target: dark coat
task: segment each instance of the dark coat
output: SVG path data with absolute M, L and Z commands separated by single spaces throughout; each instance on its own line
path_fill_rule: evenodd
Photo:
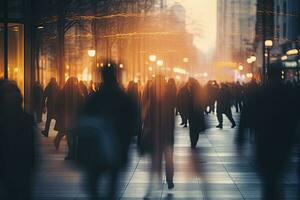
M 204 116 L 204 101 L 201 96 L 201 91 L 202 89 L 200 85 L 196 80 L 192 79 L 190 79 L 188 85 L 189 85 L 188 96 L 188 118 L 190 127 L 190 131 L 197 134 L 205 130 L 206 126 Z
M 231 104 L 232 96 L 230 91 L 228 87 L 227 86 L 223 86 L 219 91 L 218 97 L 217 100 L 217 113 L 231 113 Z
M 58 85 L 55 83 L 49 83 L 46 87 L 44 92 L 43 99 L 43 103 L 47 108 L 48 115 L 55 117 L 56 115 L 56 103 L 59 92 L 60 91 Z
M 82 107 L 84 102 L 84 98 L 80 89 L 78 85 L 73 85 L 66 83 L 65 87 L 60 92 L 58 96 L 56 107 L 57 107 L 57 127 L 58 131 L 65 133 L 67 133 L 74 123 L 78 114 L 79 114 L 80 110 Z
M 156 77 L 154 82 L 144 91 L 143 100 L 143 130 L 142 137 L 144 142 L 142 145 L 146 153 L 154 154 L 161 154 L 165 149 L 167 147 L 174 144 L 174 107 L 175 103 L 171 99 L 175 93 L 166 92 L 166 85 L 165 80 L 161 77 Z
M 117 166 L 121 166 L 127 163 L 127 156 L 131 139 L 136 129 L 137 113 L 135 109 L 134 103 L 130 97 L 121 89 L 117 83 L 113 84 L 104 84 L 93 94 L 88 98 L 85 106 L 81 115 L 84 116 L 89 116 L 104 119 L 114 127 L 114 134 L 113 141 L 105 141 L 108 142 L 112 142 L 118 146 L 119 165 Z M 84 152 L 85 145 L 79 138 L 78 144 L 79 148 Z M 78 156 L 81 157 L 81 155 Z

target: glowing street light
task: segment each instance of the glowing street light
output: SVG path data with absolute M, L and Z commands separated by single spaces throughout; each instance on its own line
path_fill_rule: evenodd
M 253 63 L 252 59 L 251 58 L 247 58 L 247 63 L 249 64 Z
M 155 55 L 150 55 L 149 57 L 149 61 L 154 62 L 157 60 L 157 56 Z
M 189 58 L 185 57 L 184 56 L 183 61 L 184 63 L 188 63 L 189 62 Z
M 153 68 L 152 67 L 148 67 L 149 72 L 150 71 L 153 71 Z
M 244 68 L 243 65 L 239 65 L 238 68 L 240 71 L 243 71 Z
M 290 50 L 289 50 L 285 53 L 288 55 L 297 55 L 299 53 L 298 49 L 292 49 Z
M 89 49 L 88 52 L 88 56 L 91 57 L 95 57 L 96 53 L 96 50 L 92 49 Z
M 161 67 L 162 65 L 163 67 L 164 61 L 163 60 L 157 60 L 157 65 Z
M 288 59 L 288 57 L 289 56 L 285 55 L 281 57 L 281 60 L 284 61 Z
M 121 64 L 119 66 L 121 69 L 125 67 L 123 66 L 125 65 Z
M 271 40 L 266 40 L 265 42 L 265 46 L 269 48 L 273 46 L 273 41 Z
M 40 25 L 41 26 L 37 26 L 37 29 L 44 29 L 44 26 Z
M 253 62 L 255 62 L 257 59 L 257 57 L 253 55 L 253 56 L 250 57 Z
M 208 73 L 206 72 L 204 73 L 203 74 L 204 77 L 208 77 Z

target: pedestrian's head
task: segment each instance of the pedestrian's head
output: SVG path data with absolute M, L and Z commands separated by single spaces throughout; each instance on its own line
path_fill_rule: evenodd
M 54 84 L 55 82 L 56 84 L 56 78 L 52 77 L 50 80 L 50 83 Z
M 117 83 L 117 65 L 115 63 L 111 62 L 107 62 L 103 67 L 101 71 L 102 79 L 104 84 L 108 84 Z
M 18 87 L 16 83 L 12 81 L 6 80 L 1 80 L 0 83 L 0 103 L 1 111 L 3 111 L 5 113 L 13 113 L 22 109 L 22 104 L 23 100 L 21 92 Z

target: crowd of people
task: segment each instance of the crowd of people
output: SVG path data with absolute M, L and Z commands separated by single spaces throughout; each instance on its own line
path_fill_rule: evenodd
M 295 144 L 297 123 L 299 116 L 298 109 L 286 109 L 297 108 L 297 87 L 289 83 L 282 83 L 281 78 L 281 70 L 270 70 L 268 83 L 261 85 L 254 80 L 246 84 L 234 83 L 218 83 L 212 80 L 203 86 L 194 78 L 190 78 L 185 82 L 177 82 L 171 78 L 167 80 L 162 75 L 158 75 L 143 86 L 138 82 L 130 81 L 126 90 L 117 80 L 117 73 L 116 66 L 112 63 L 103 67 L 101 71 L 102 83 L 96 88 L 91 81 L 88 85 L 74 77 L 70 77 L 61 90 L 54 77 L 44 89 L 37 81 L 33 86 L 32 93 L 32 107 L 36 123 L 42 122 L 42 113 L 47 113 L 45 127 L 41 133 L 48 138 L 51 120 L 55 120 L 54 128 L 57 132 L 54 142 L 55 148 L 59 149 L 61 139 L 67 137 L 68 151 L 65 160 L 75 160 L 86 174 L 87 178 L 87 188 L 91 199 L 98 199 L 99 195 L 97 189 L 100 177 L 104 174 L 108 174 L 111 179 L 107 199 L 116 199 L 115 193 L 120 170 L 125 166 L 128 160 L 128 152 L 130 144 L 135 136 L 140 155 L 149 155 L 151 159 L 151 171 L 149 189 L 146 196 L 151 196 L 152 184 L 156 179 L 162 180 L 163 159 L 165 163 L 167 184 L 169 189 L 174 188 L 174 162 L 173 158 L 175 117 L 178 113 L 181 118 L 181 125 L 189 128 L 190 143 L 192 151 L 196 149 L 200 134 L 205 132 L 207 126 L 204 115 L 216 114 L 219 124 L 215 127 L 223 129 L 223 114 L 229 119 L 232 129 L 237 125 L 232 114 L 232 107 L 241 114 L 239 129 L 236 142 L 240 152 L 245 142 L 245 130 L 249 128 L 255 137 L 257 161 L 263 180 L 265 195 L 265 199 L 281 199 L 279 185 L 280 176 L 287 162 L 292 148 Z M 22 96 L 15 83 L 4 79 L 0 84 L 0 135 L 1 139 L 0 148 L 0 182 L 4 182 L 7 199 L 23 199 L 22 196 L 30 196 L 31 175 L 34 168 L 35 124 L 33 118 L 22 110 Z M 21 156 L 24 161 L 20 168 L 14 158 Z M 10 142 L 21 147 L 22 151 L 9 147 Z M 16 181 L 18 176 L 24 177 L 23 182 Z M 16 174 L 5 173 L 13 170 Z M 21 183 L 23 189 L 19 191 Z

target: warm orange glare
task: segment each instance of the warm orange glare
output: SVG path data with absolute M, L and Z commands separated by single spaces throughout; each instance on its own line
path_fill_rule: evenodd
M 298 49 L 292 49 L 290 50 L 289 50 L 285 53 L 288 55 L 297 55 L 299 53 Z
M 149 61 L 154 62 L 158 59 L 157 58 L 156 55 L 150 55 L 149 57 Z
M 88 53 L 89 57 L 95 57 L 96 53 L 96 50 L 92 49 L 88 50 Z
M 273 41 L 271 40 L 266 40 L 265 42 L 265 46 L 268 47 L 272 47 L 273 45 Z
M 164 61 L 162 60 L 158 60 L 157 63 L 158 66 L 163 66 L 164 65 Z
M 243 65 L 239 65 L 238 69 L 241 71 L 244 69 Z

